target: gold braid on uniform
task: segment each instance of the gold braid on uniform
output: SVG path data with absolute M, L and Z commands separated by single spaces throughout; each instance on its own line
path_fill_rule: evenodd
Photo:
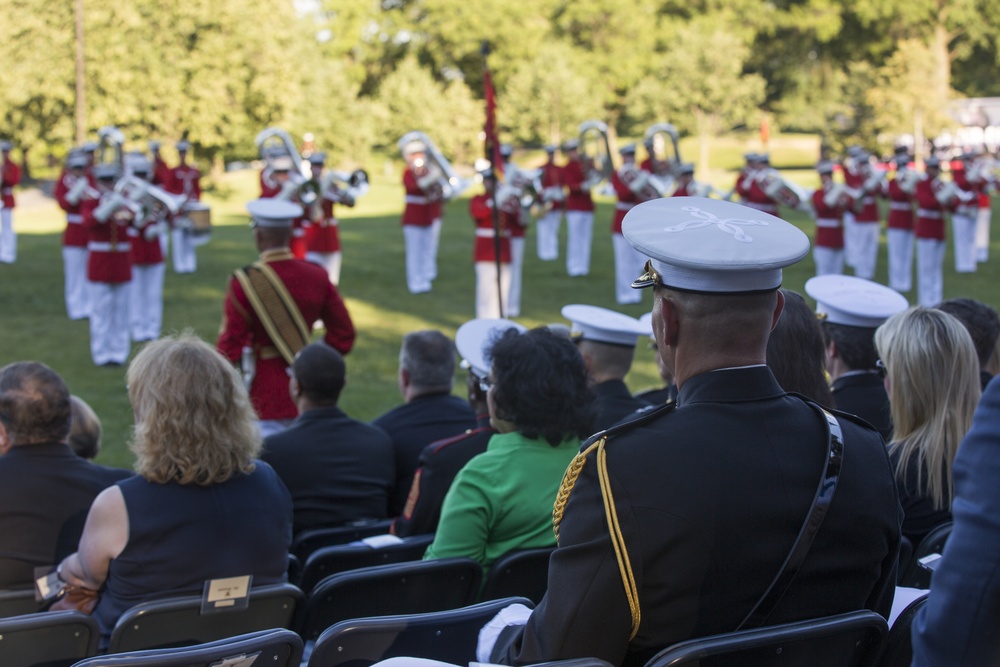
M 598 476 L 607 525 L 618 563 L 620 573 L 631 615 L 631 622 L 630 640 L 636 636 L 640 625 L 641 613 L 637 588 L 624 538 L 621 531 L 612 493 L 607 466 L 605 445 L 607 441 L 607 435 L 603 435 L 597 441 L 575 456 L 564 474 L 553 509 L 553 527 L 557 542 L 559 538 L 559 526 L 571 493 L 590 453 L 596 451 L 598 464 Z
M 268 335 L 287 364 L 291 365 L 297 352 L 309 343 L 310 337 L 308 328 L 295 302 L 276 273 L 265 262 L 258 262 L 245 269 L 238 270 L 233 273 L 243 288 L 244 293 Z

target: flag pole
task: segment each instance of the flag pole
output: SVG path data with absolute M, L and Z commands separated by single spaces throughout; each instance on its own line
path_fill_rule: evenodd
M 493 180 L 493 186 L 491 195 L 492 201 L 492 212 L 494 259 L 496 270 L 496 278 L 497 300 L 500 318 L 505 318 L 505 308 L 501 274 L 502 269 L 501 254 L 501 239 L 500 212 L 498 207 L 497 192 L 502 172 L 502 165 L 498 159 L 499 153 L 495 111 L 495 94 L 488 65 L 488 57 L 490 53 L 490 47 L 488 41 L 484 40 L 481 47 L 484 79 L 484 95 L 486 107 L 486 116 L 484 129 L 485 139 L 484 143 L 485 157 L 491 166 L 490 173 Z

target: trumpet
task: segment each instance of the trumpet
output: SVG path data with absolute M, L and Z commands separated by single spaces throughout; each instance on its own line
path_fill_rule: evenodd
M 857 192 L 843 183 L 833 183 L 824 195 L 823 199 L 826 206 L 833 208 L 838 206 L 846 209 L 850 207 L 851 203 Z
M 647 148 L 653 167 L 653 173 L 658 176 L 665 177 L 671 176 L 674 166 L 681 164 L 681 158 L 679 150 L 679 135 L 675 127 L 669 123 L 655 123 L 647 128 L 643 136 L 643 143 Z M 673 149 L 673 159 L 666 154 L 666 145 L 668 140 Z M 662 158 L 657 156 L 658 152 L 662 154 Z M 667 137 L 666 141 L 661 137 Z
M 540 198 L 542 190 L 541 183 L 541 169 L 531 170 L 523 169 L 512 163 L 507 163 L 505 167 L 504 181 L 497 190 L 497 200 L 499 209 L 509 213 L 518 213 L 521 208 L 529 208 Z
M 809 199 L 809 193 L 800 186 L 783 178 L 778 170 L 771 168 L 765 168 L 755 173 L 753 177 L 767 196 L 791 208 L 803 208 Z
M 126 201 L 134 204 L 135 208 L 126 203 L 138 216 L 141 212 L 141 202 L 144 197 L 149 196 L 164 206 L 170 214 L 175 215 L 180 212 L 188 201 L 188 197 L 169 193 L 155 185 L 135 176 L 128 176 L 121 179 L 115 184 L 114 191 L 124 197 Z
M 331 200 L 349 206 L 353 206 L 357 199 L 367 194 L 370 189 L 370 182 L 367 172 L 362 169 L 357 169 L 351 172 L 331 171 L 325 172 L 321 186 L 321 193 Z
M 431 139 L 423 131 L 411 131 L 404 135 L 397 143 L 399 150 L 413 172 L 419 186 L 427 193 L 428 199 L 447 201 L 459 195 L 471 185 L 471 180 L 459 178 L 448 161 L 441 153 Z
M 943 206 L 950 206 L 954 203 L 963 204 L 968 204 L 977 200 L 977 194 L 972 191 L 964 191 L 953 181 L 944 181 L 937 179 L 932 183 L 932 187 L 936 200 Z
M 84 176 L 79 177 L 72 174 L 66 174 L 64 180 L 69 184 L 65 197 L 67 202 L 73 205 L 77 204 L 84 198 L 92 200 L 96 200 L 100 198 L 100 192 L 90 185 L 88 179 Z
M 608 129 L 605 123 L 595 120 L 590 120 L 581 124 L 578 129 L 580 147 L 579 151 L 584 163 L 585 171 L 584 181 L 581 185 L 582 190 L 591 190 L 603 181 L 609 182 L 614 171 L 608 139 Z
M 904 168 L 898 170 L 895 178 L 901 190 L 911 196 L 915 194 L 917 184 L 921 179 L 921 174 L 915 170 Z

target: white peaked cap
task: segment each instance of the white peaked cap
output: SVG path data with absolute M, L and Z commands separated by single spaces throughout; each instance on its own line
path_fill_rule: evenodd
M 605 308 L 580 304 L 573 304 L 562 307 L 561 315 L 572 323 L 571 334 L 580 336 L 585 340 L 616 345 L 635 346 L 639 336 L 649 335 L 649 328 L 645 326 L 636 318 Z
M 857 277 L 844 275 L 824 275 L 809 279 L 805 285 L 805 292 L 817 302 L 817 313 L 825 315 L 825 321 L 834 324 L 868 328 L 876 328 L 886 321 L 889 317 L 908 308 L 910 304 L 903 295 L 887 286 Z
M 256 223 L 261 227 L 282 228 L 291 227 L 293 219 L 302 215 L 302 207 L 289 201 L 268 198 L 264 198 L 248 202 L 246 208 Z
M 455 341 L 456 348 L 466 367 L 475 375 L 480 378 L 487 378 L 492 364 L 490 350 L 494 342 L 508 329 L 514 329 L 520 332 L 526 331 L 525 327 L 510 320 L 479 318 L 467 322 L 460 326 L 456 332 Z

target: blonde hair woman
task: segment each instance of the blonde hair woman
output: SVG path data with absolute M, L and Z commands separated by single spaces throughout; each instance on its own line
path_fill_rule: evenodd
M 67 557 L 59 567 L 62 578 L 71 584 L 101 592 L 94 614 L 106 639 L 123 611 L 148 599 L 200 592 L 205 580 L 253 574 L 254 585 L 284 582 L 291 534 L 291 497 L 271 467 L 256 460 L 261 444 L 247 392 L 235 369 L 214 349 L 192 335 L 184 335 L 152 341 L 133 360 L 127 372 L 128 393 L 136 419 L 132 447 L 138 475 L 101 492 L 92 505 L 77 552 Z
M 935 526 L 950 519 L 950 507 L 953 494 L 952 466 L 959 444 L 972 424 L 972 417 L 981 395 L 978 358 L 971 338 L 964 326 L 953 316 L 933 308 L 915 307 L 889 318 L 875 333 L 875 342 L 890 399 L 893 433 L 888 448 L 895 470 L 904 516 L 902 533 L 915 544 Z

